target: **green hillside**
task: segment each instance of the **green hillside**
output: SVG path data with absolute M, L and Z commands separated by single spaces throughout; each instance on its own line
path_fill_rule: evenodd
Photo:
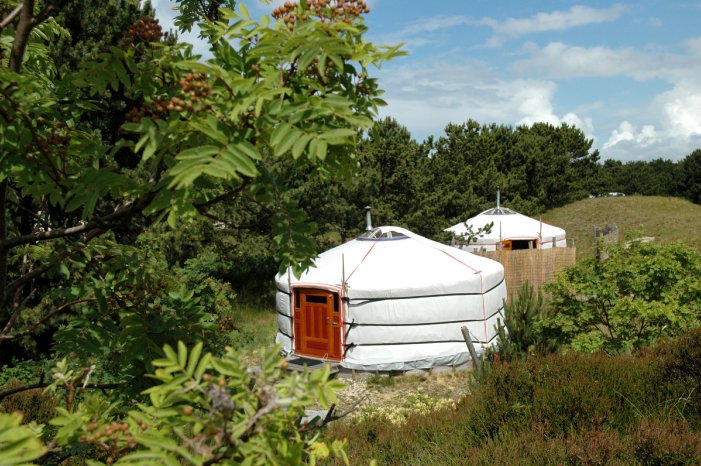
M 545 222 L 558 226 L 566 230 L 568 240 L 574 239 L 578 259 L 593 255 L 594 226 L 602 226 L 608 223 L 615 223 L 619 228 L 619 238 L 624 239 L 627 235 L 634 234 L 655 237 L 657 241 L 668 242 L 677 240 L 696 245 L 701 249 L 701 206 L 680 198 L 653 196 L 628 196 L 624 197 L 604 197 L 581 200 L 547 212 L 542 217 Z

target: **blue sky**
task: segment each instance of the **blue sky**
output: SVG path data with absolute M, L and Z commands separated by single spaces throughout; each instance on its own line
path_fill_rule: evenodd
M 413 137 L 420 141 L 429 135 L 441 136 L 447 123 L 463 123 L 471 118 L 481 123 L 516 125 L 541 121 L 576 125 L 593 140 L 603 159 L 648 160 L 659 157 L 679 160 L 701 145 L 701 0 L 642 0 L 635 3 L 501 0 L 443 0 L 430 2 L 415 0 L 368 0 L 372 11 L 365 17 L 369 30 L 367 39 L 380 44 L 404 43 L 409 55 L 392 61 L 373 73 L 380 80 L 388 106 L 380 111 L 381 116 L 392 116 L 409 129 Z M 172 24 L 171 0 L 156 0 L 157 16 L 166 28 Z M 267 5 L 251 0 L 246 4 L 260 15 L 270 12 L 280 1 Z M 195 36 L 182 37 L 195 42 Z

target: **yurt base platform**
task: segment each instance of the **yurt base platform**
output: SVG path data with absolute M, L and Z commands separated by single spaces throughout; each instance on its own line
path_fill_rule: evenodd
M 307 369 L 311 371 L 322 370 L 326 364 L 330 366 L 330 376 L 343 378 L 362 379 L 367 377 L 380 375 L 389 377 L 402 375 L 425 376 L 438 373 L 453 372 L 451 373 L 473 370 L 473 365 L 469 360 L 467 363 L 454 366 L 440 366 L 424 369 L 398 370 L 385 371 L 371 370 L 361 370 L 344 368 L 337 362 L 320 360 L 298 356 L 287 356 L 287 371 L 303 371 Z
M 431 368 L 421 369 L 397 370 L 384 371 L 371 369 L 365 370 L 351 369 L 340 367 L 337 377 L 341 378 L 362 379 L 374 376 L 388 377 L 401 376 L 418 376 L 422 377 L 440 373 L 453 373 L 465 371 L 469 371 L 473 369 L 472 363 L 468 362 L 457 366 L 436 366 Z
M 302 371 L 306 369 L 313 371 L 322 369 L 327 363 L 330 367 L 330 373 L 332 377 L 339 372 L 339 363 L 334 362 L 319 360 L 297 356 L 293 356 L 288 358 L 287 359 L 287 369 L 290 371 Z

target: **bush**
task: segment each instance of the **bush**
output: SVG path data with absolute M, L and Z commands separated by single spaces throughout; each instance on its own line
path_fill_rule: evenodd
M 536 289 L 526 281 L 519 290 L 516 296 L 504 304 L 504 323 L 498 322 L 497 328 L 498 338 L 498 354 L 500 360 L 510 361 L 524 359 L 530 354 L 538 353 L 544 353 L 546 349 L 544 342 L 539 338 L 539 334 L 535 331 L 536 323 L 542 316 L 544 308 L 543 296 L 540 290 Z
M 0 412 L 9 413 L 18 412 L 23 415 L 23 422 L 27 422 L 46 423 L 55 416 L 55 410 L 58 404 L 58 399 L 50 393 L 45 393 L 43 389 L 38 388 L 20 392 L 10 396 L 0 401 Z M 27 385 L 16 379 L 11 379 L 1 390 L 7 390 Z
M 661 245 L 650 243 L 633 242 L 629 245 L 607 245 L 605 249 L 608 258 L 604 260 L 589 259 L 566 269 L 545 289 L 552 294 L 551 308 L 538 325 L 543 336 L 556 344 L 582 352 L 594 352 L 602 349 L 611 353 L 626 352 L 654 342 L 662 337 L 678 335 L 698 325 L 701 317 L 701 255 L 691 247 L 680 244 Z
M 67 452 L 81 451 L 86 457 L 103 459 L 109 464 L 241 464 L 301 464 L 331 457 L 345 459 L 344 442 L 327 440 L 319 432 L 329 419 L 304 420 L 305 407 L 317 403 L 327 408 L 335 401 L 335 392 L 340 386 L 338 382 L 329 380 L 329 369 L 310 373 L 284 375 L 283 362 L 277 355 L 277 348 L 263 353 L 261 367 L 249 367 L 235 351 L 231 350 L 221 357 L 203 354 L 201 343 L 189 350 L 181 342 L 176 349 L 164 347 L 165 357 L 152 362 L 157 371 L 151 376 L 160 383 L 146 390 L 149 400 L 135 405 L 130 400 L 128 408 L 94 394 L 87 395 L 74 405 L 72 397 L 84 376 L 83 372 L 70 370 L 65 360 L 58 364 L 52 377 L 55 382 L 48 389 L 59 394 L 67 388 L 67 404 L 57 409 L 58 415 L 49 421 L 51 428 L 43 429 L 53 447 L 44 461 L 51 464 L 59 463 Z M 0 415 L 0 464 L 12 464 L 12 441 L 22 441 L 26 446 L 26 458 L 31 459 L 47 454 L 36 429 L 21 430 L 22 438 L 3 437 L 3 426 L 17 426 L 20 415 Z

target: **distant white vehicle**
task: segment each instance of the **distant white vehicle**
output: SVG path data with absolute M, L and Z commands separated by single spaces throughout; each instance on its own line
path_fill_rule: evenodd
M 625 193 L 617 192 L 610 192 L 606 194 L 608 195 L 606 196 L 615 197 L 620 197 L 625 196 Z

